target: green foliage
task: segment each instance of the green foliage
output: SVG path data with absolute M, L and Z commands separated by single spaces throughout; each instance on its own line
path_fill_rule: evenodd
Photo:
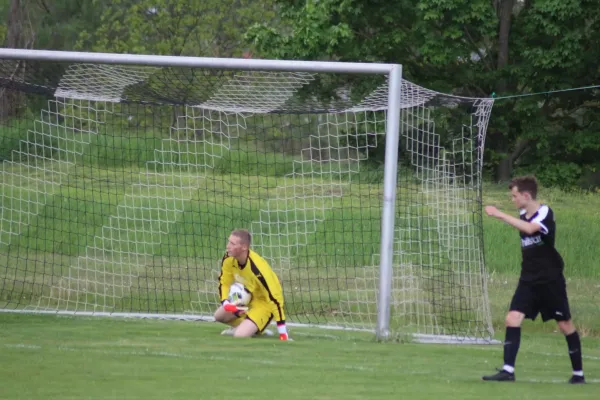
M 27 1 L 23 2 L 25 6 L 27 21 L 20 24 L 31 24 L 35 37 L 34 48 L 41 49 L 64 50 L 73 50 L 80 33 L 85 30 L 95 29 L 99 21 L 97 17 L 105 4 L 99 2 L 89 1 L 57 0 L 51 1 Z M 7 30 L 7 19 L 10 8 L 10 1 L 0 3 L 0 44 L 4 43 Z
M 36 41 L 35 48 L 54 49 L 58 50 L 67 49 L 71 50 L 75 48 L 76 42 L 80 32 L 96 27 L 99 22 L 98 15 L 101 11 L 102 4 L 92 1 L 55 0 L 50 2 L 48 1 L 33 2 L 30 14 L 33 18 L 38 20 L 37 25 Z M 82 50 L 88 50 L 87 47 Z
M 372 61 L 402 63 L 405 77 L 429 88 L 469 96 L 486 97 L 495 91 L 498 96 L 590 85 L 600 78 L 597 61 L 600 56 L 600 48 L 596 43 L 600 28 L 600 9 L 594 0 L 557 1 L 553 0 L 520 1 L 458 0 L 381 1 L 348 0 L 307 1 L 279 0 L 286 29 L 276 29 L 266 24 L 253 26 L 246 35 L 266 57 L 300 59 L 331 59 L 347 61 Z M 598 92 L 581 91 L 563 95 L 497 101 L 489 127 L 486 148 L 486 169 L 500 179 L 508 178 L 513 168 L 542 171 L 548 164 L 544 159 L 558 161 L 568 170 L 557 173 L 548 173 L 556 181 L 565 177 L 576 182 L 590 154 L 597 155 L 598 120 Z M 510 32 L 506 54 L 499 34 L 502 17 L 501 6 L 507 4 L 513 6 L 508 21 Z M 538 146 L 541 141 L 554 146 Z M 579 170 L 568 165 L 578 164 Z
M 88 29 L 80 32 L 77 48 L 91 48 L 96 51 L 145 54 L 209 56 L 241 56 L 246 46 L 241 39 L 241 35 L 247 27 L 258 21 L 271 21 L 274 17 L 274 8 L 269 1 L 256 2 L 248 0 L 214 0 L 200 1 L 178 0 L 116 0 L 108 4 L 102 0 L 93 0 L 94 5 L 103 6 L 100 15 L 100 26 L 96 29 Z
M 35 48 L 179 55 L 238 56 L 256 49 L 262 57 L 401 63 L 406 78 L 429 88 L 469 96 L 498 96 L 563 89 L 597 83 L 600 77 L 597 61 L 600 57 L 600 47 L 596 43 L 600 28 L 600 10 L 595 0 L 496 0 L 417 0 L 307 0 L 222 1 L 146 0 L 86 1 L 57 0 L 27 2 L 27 14 L 35 32 Z M 547 182 L 577 182 L 595 167 L 599 147 L 600 91 L 582 91 L 497 101 L 490 121 L 484 159 L 487 174 L 501 180 L 519 172 L 537 172 Z M 312 88 L 318 88 L 320 97 L 326 100 L 335 98 L 335 89 L 343 85 L 353 87 L 352 95 L 361 96 L 381 81 L 357 80 L 351 76 L 335 77 L 323 74 Z M 43 64 L 35 75 L 54 83 L 63 72 L 63 65 Z M 181 93 L 182 101 L 199 96 L 197 88 Z M 507 39 L 500 36 L 503 17 L 510 29 Z M 8 17 L 10 2 L 0 4 L 0 14 Z M 7 28 L 5 17 L 0 23 L 0 39 L 4 38 Z M 502 14 L 503 5 L 513 5 L 508 20 Z M 188 87 L 196 87 L 190 79 Z
M 565 273 L 567 277 L 600 277 L 600 270 L 595 260 L 597 252 L 596 237 L 600 236 L 600 216 L 597 211 L 600 207 L 600 197 L 598 193 L 571 189 L 567 191 L 557 188 L 541 187 L 539 191 L 539 201 L 549 205 L 554 211 L 557 224 L 557 248 L 565 260 Z M 520 270 L 520 253 L 518 232 L 513 228 L 492 218 L 484 217 L 484 231 L 486 266 L 490 273 L 507 274 L 517 274 Z M 486 185 L 483 191 L 484 197 L 482 203 L 497 206 L 507 213 L 517 215 L 506 185 Z
M 12 119 L 8 125 L 0 124 L 0 162 L 7 160 L 13 160 L 13 151 L 20 148 L 22 139 L 26 138 L 26 132 L 33 127 L 32 121 Z

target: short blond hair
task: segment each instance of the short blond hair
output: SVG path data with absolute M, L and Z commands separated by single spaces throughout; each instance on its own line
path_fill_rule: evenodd
M 233 235 L 240 239 L 243 244 L 247 244 L 249 246 L 251 245 L 251 241 L 252 239 L 251 235 L 249 231 L 245 229 L 236 229 L 231 232 L 231 235 Z

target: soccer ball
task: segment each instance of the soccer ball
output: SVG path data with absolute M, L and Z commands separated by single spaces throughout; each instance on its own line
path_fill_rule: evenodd
M 242 306 L 246 306 L 250 303 L 252 296 L 250 292 L 240 283 L 237 282 L 232 284 L 229 291 L 229 295 L 228 300 L 232 303 Z

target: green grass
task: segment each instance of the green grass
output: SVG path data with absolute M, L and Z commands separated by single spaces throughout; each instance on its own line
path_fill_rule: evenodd
M 120 311 L 210 313 L 214 310 L 218 264 L 229 231 L 238 227 L 252 228 L 266 255 L 279 258 L 286 267 L 282 277 L 287 293 L 287 311 L 296 321 L 316 323 L 352 322 L 373 326 L 380 231 L 382 169 L 362 164 L 359 173 L 356 164 L 298 163 L 298 156 L 267 154 L 248 142 L 226 151 L 219 143 L 164 139 L 160 132 L 115 136 L 107 132 L 90 138 L 83 146 L 57 139 L 52 144 L 60 149 L 52 158 L 68 157 L 69 165 L 39 157 L 40 146 L 29 146 L 31 167 L 5 163 L 0 168 L 0 198 L 2 230 L 0 256 L 0 308 L 22 308 L 28 305 L 86 311 Z M 290 344 L 269 340 L 234 341 L 217 335 L 221 327 L 214 324 L 0 314 L 0 370 L 6 378 L 0 390 L 0 398 L 218 398 L 243 393 L 244 397 L 315 398 L 451 398 L 592 398 L 593 389 L 553 384 L 567 380 L 569 369 L 564 340 L 553 325 L 527 321 L 519 364 L 519 383 L 502 387 L 481 383 L 478 376 L 501 364 L 501 349 L 497 346 L 450 346 L 374 343 L 372 334 L 302 329 L 292 330 L 298 340 Z M 554 208 L 558 226 L 557 247 L 564 256 L 573 316 L 584 341 L 588 377 L 597 376 L 600 338 L 600 270 L 595 252 L 600 231 L 600 194 L 571 193 L 542 188 L 540 199 Z M 435 197 L 424 194 L 411 172 L 400 169 L 396 221 L 403 243 L 402 268 L 408 270 L 434 265 L 419 284 L 448 297 L 434 317 L 474 318 L 472 312 L 460 308 L 465 289 L 442 283 L 454 279 L 473 252 L 457 250 L 447 260 L 425 254 L 445 250 L 435 218 Z M 484 216 L 483 223 L 490 306 L 497 340 L 503 337 L 503 318 L 518 277 L 520 258 L 518 234 L 511 227 Z M 505 187 L 485 185 L 482 202 L 513 212 Z M 24 122 L 18 129 L 0 131 L 3 141 L 2 159 L 11 159 L 24 136 Z M 399 332 L 415 331 L 416 319 L 393 317 L 392 328 Z M 453 248 L 462 248 L 471 227 L 456 227 Z M 475 199 L 466 197 L 458 204 L 476 216 Z M 458 224 L 456 219 L 439 217 L 447 223 Z M 78 153 L 74 160 L 64 150 Z M 402 305 L 392 307 L 395 314 Z
M 268 338 L 238 340 L 218 335 L 223 327 L 213 323 L 48 316 L 0 314 L 0 325 L 3 333 L 0 337 L 0 374 L 4 377 L 0 397 L 7 399 L 219 399 L 242 396 L 247 399 L 281 398 L 290 399 L 396 399 L 400 397 L 414 400 L 440 398 L 447 399 L 593 399 L 597 397 L 600 371 L 600 339 L 583 340 L 584 366 L 590 385 L 573 387 L 566 384 L 570 371 L 565 341 L 560 334 L 532 334 L 525 330 L 518 360 L 517 383 L 487 383 L 480 380 L 481 375 L 493 372 L 502 362 L 502 346 L 465 346 L 377 343 L 367 334 L 296 328 L 289 329 L 296 341 L 287 343 Z
M 225 239 L 232 228 L 252 228 L 262 255 L 278 259 L 289 300 L 288 309 L 298 318 L 306 322 L 345 320 L 373 315 L 380 239 L 381 168 L 353 163 L 299 163 L 299 157 L 261 150 L 252 142 L 219 143 L 218 136 L 205 137 L 201 143 L 185 136 L 166 140 L 163 132 L 109 132 L 104 125 L 102 134 L 89 136 L 81 146 L 60 132 L 53 136 L 54 161 L 39 157 L 40 146 L 27 147 L 32 154 L 29 165 L 3 163 L 0 175 L 1 235 L 0 258 L 5 267 L 0 286 L 0 302 L 15 308 L 42 301 L 54 308 L 56 301 L 67 301 L 71 308 L 85 304 L 97 311 L 140 310 L 151 312 L 211 312 L 214 287 Z M 394 260 L 402 263 L 402 271 L 421 269 L 420 292 L 429 291 L 448 298 L 435 313 L 440 322 L 459 309 L 463 319 L 478 318 L 460 301 L 469 296 L 467 287 L 456 288 L 448 283 L 463 273 L 464 260 L 476 259 L 480 254 L 464 238 L 473 236 L 471 220 L 479 212 L 474 193 L 463 193 L 464 198 L 450 206 L 465 210 L 462 220 L 441 216 L 439 220 L 456 226 L 449 241 L 443 242 L 444 232 L 439 232 L 436 204 L 446 207 L 452 199 L 425 193 L 411 171 L 400 168 L 396 223 L 404 252 Z M 542 190 L 541 199 L 554 207 L 558 224 L 558 246 L 567 263 L 567 275 L 579 282 L 596 282 L 600 275 L 594 255 L 594 238 L 600 236 L 600 195 Z M 493 278 L 512 280 L 519 272 L 518 235 L 508 225 L 483 217 L 486 265 Z M 487 186 L 484 190 L 484 203 L 512 210 L 505 187 Z M 19 128 L 1 132 L 18 149 L 25 137 L 37 144 L 49 138 L 41 134 L 32 139 L 19 123 Z M 581 292 L 592 297 L 596 288 L 584 283 Z M 586 324 L 591 335 L 598 331 L 593 316 Z M 452 254 L 443 255 L 449 243 L 455 249 Z M 397 320 L 396 327 L 417 321 Z M 198 293 L 211 293 L 199 301 Z M 584 316 L 594 312 L 585 308 Z M 491 282 L 490 292 L 498 287 Z
M 541 188 L 539 200 L 549 205 L 554 210 L 557 227 L 556 247 L 565 260 L 565 275 L 572 277 L 588 277 L 600 280 L 600 266 L 597 261 L 598 237 L 600 237 L 600 193 L 586 192 L 565 192 L 557 189 L 547 188 Z M 484 217 L 484 232 L 486 265 L 489 272 L 517 274 L 520 270 L 519 238 L 513 228 L 494 219 Z M 506 211 L 517 215 L 509 196 L 508 190 L 504 186 L 486 185 L 484 189 L 484 205 L 495 205 Z
M 312 180 L 290 193 L 283 188 L 300 180 L 277 175 L 211 174 L 172 173 L 148 174 L 144 168 L 103 169 L 86 167 L 74 169 L 39 202 L 28 223 L 12 238 L 9 246 L 0 246 L 4 272 L 0 286 L 0 300 L 8 307 L 22 307 L 30 304 L 55 307 L 58 301 L 70 308 L 85 306 L 87 311 L 140 310 L 147 312 L 210 312 L 215 301 L 214 290 L 224 239 L 234 227 L 249 227 L 264 234 L 261 250 L 266 255 L 290 260 L 281 277 L 288 292 L 288 311 L 299 321 L 316 323 L 355 320 L 370 326 L 374 314 L 380 230 L 381 185 L 356 181 L 350 186 L 330 186 L 328 179 Z M 597 219 L 596 204 L 600 205 L 599 196 L 548 191 L 541 195 L 555 209 L 559 227 L 558 246 L 565 257 L 568 277 L 582 283 L 582 298 L 594 298 L 598 274 L 593 249 L 600 223 L 591 222 L 583 231 L 580 226 Z M 447 266 L 434 257 L 423 254 L 424 249 L 436 253 L 443 248 L 431 208 L 415 203 L 426 199 L 406 176 L 406 184 L 399 189 L 399 214 L 396 220 L 409 255 L 403 255 L 404 268 L 423 265 Z M 513 282 L 519 268 L 518 234 L 508 226 L 490 218 L 484 218 L 486 262 L 492 277 Z M 463 319 L 478 318 L 464 309 L 459 293 L 445 283 L 456 276 L 445 270 L 431 269 L 428 278 L 420 282 L 421 287 L 452 298 L 453 304 L 448 303 L 433 311 L 440 324 L 452 326 L 455 310 L 462 310 L 458 317 Z M 3 174 L 0 196 L 4 209 L 20 210 L 32 204 L 21 200 L 38 181 L 23 181 L 10 174 Z M 510 210 L 506 188 L 487 186 L 484 192 L 484 202 Z M 580 315 L 589 335 L 598 335 L 597 310 L 584 307 Z M 509 299 L 496 304 L 493 298 L 495 328 L 502 328 L 501 315 Z M 417 324 L 416 320 L 396 319 L 393 326 L 405 331 L 407 324 Z M 299 236 L 285 236 L 287 231 L 307 233 Z M 458 253 L 454 255 L 458 261 L 471 253 Z M 462 267 L 460 262 L 447 263 L 453 269 Z M 489 291 L 495 291 L 498 281 L 491 281 Z M 315 192 L 322 198 L 302 197 Z M 505 293 L 510 294 L 514 287 L 507 285 Z M 462 239 L 457 237 L 455 245 L 460 248 Z M 428 240 L 420 243 L 419 236 Z

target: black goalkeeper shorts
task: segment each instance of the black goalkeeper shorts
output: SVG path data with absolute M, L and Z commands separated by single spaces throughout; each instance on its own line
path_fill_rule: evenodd
M 535 320 L 539 312 L 544 322 L 553 319 L 557 321 L 567 321 L 571 319 L 570 309 L 566 289 L 566 283 L 564 278 L 543 283 L 527 282 L 520 281 L 515 292 L 510 305 L 510 311 L 518 311 L 525 314 L 525 318 Z

